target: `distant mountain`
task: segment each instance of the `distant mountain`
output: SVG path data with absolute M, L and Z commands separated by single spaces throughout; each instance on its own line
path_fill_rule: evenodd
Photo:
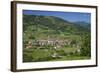
M 77 21 L 79 22 L 74 22 L 74 24 L 79 25 L 85 28 L 90 29 L 91 25 L 90 27 L 90 23 L 85 22 L 81 21 Z

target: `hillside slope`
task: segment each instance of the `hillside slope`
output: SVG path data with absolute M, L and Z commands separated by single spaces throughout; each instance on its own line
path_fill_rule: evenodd
M 83 56 L 90 56 L 90 33 L 89 29 L 85 28 L 84 27 L 77 24 L 75 24 L 73 23 L 60 18 L 52 16 L 47 16 L 31 15 L 23 15 L 23 40 L 24 54 L 23 56 L 24 62 L 31 61 L 45 61 L 51 59 L 49 60 L 53 60 L 53 57 L 56 57 L 59 58 L 55 60 L 59 60 L 60 56 L 62 61 L 67 59 L 66 57 L 68 54 L 71 55 L 74 53 L 74 54 L 78 54 L 79 56 L 79 54 Z M 83 58 L 77 57 L 80 59 L 84 59 L 84 57 L 81 57 Z M 74 59 L 72 58 L 68 57 L 70 58 L 68 59 Z M 75 59 L 77 59 L 76 56 Z M 35 57 L 37 56 L 38 58 Z M 85 49 L 85 53 L 84 51 Z

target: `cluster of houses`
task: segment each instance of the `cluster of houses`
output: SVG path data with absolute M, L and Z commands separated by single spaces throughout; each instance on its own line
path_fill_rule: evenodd
M 77 51 L 79 54 L 80 52 L 80 46 L 78 42 L 74 43 L 72 43 L 72 40 L 31 40 L 27 43 L 26 48 L 28 49 L 33 47 L 31 46 L 35 46 L 39 47 L 47 45 L 50 45 L 54 47 L 53 49 L 57 50 L 58 49 L 62 47 L 63 46 L 68 45 L 72 45 L 72 46 L 77 48 L 76 52 Z M 55 52 L 50 56 L 55 57 L 60 57 L 62 56 L 58 55 L 59 54 Z
M 75 46 L 79 47 L 78 42 L 76 40 L 75 43 L 72 43 L 72 40 L 31 40 L 27 43 L 26 47 L 27 49 L 32 47 L 33 45 L 39 47 L 47 45 L 49 45 L 59 48 L 63 46 L 68 45 L 68 46 L 71 45 L 74 47 L 77 47 Z
M 57 46 L 57 45 L 62 46 L 68 44 L 66 45 L 70 45 L 70 41 L 68 40 L 37 40 L 33 43 L 41 46 L 46 45 Z

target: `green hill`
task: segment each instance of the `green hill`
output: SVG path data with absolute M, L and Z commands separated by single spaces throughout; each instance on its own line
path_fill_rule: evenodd
M 30 58 L 30 61 L 43 61 L 41 60 L 45 61 L 45 59 L 49 57 L 51 61 L 52 57 L 49 56 L 52 56 L 55 52 L 55 55 L 64 56 L 64 55 L 73 54 L 73 53 L 77 54 L 78 53 L 75 53 L 79 51 L 82 56 L 87 56 L 89 55 L 90 57 L 90 41 L 89 43 L 90 39 L 90 33 L 89 29 L 87 29 L 79 25 L 77 25 L 73 23 L 57 17 L 50 16 L 46 16 L 30 15 L 23 15 L 23 41 L 24 45 L 23 43 L 24 51 L 24 62 L 27 62 L 27 58 L 26 56 L 28 56 Z M 56 46 L 57 48 L 58 46 L 58 49 L 54 50 Z M 28 51 L 30 56 L 29 56 L 26 54 L 28 53 Z M 38 55 L 35 53 L 39 52 L 39 54 Z M 83 51 L 83 50 L 85 50 L 85 54 Z M 85 40 L 86 38 L 87 40 L 87 41 Z M 57 50 L 59 49 L 60 47 L 60 50 Z M 29 52 L 30 50 L 32 52 Z M 36 57 L 37 55 L 37 58 L 34 58 Z M 44 53 L 44 57 L 43 55 Z M 66 59 L 65 57 L 64 59 Z M 52 43 L 49 43 L 50 42 Z M 85 46 L 85 49 L 84 48 Z M 35 54 L 35 57 L 34 56 Z

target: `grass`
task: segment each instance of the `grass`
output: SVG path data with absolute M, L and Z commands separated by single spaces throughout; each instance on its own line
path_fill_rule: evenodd
M 62 58 L 54 59 L 55 60 L 51 59 L 54 61 L 59 61 L 72 60 L 83 60 L 90 59 L 90 57 L 82 56 L 63 56 Z
M 23 52 L 23 62 L 33 62 L 46 61 L 59 61 L 72 60 L 79 60 L 90 59 L 90 57 L 86 56 L 82 56 L 74 54 L 71 54 L 70 52 L 74 51 L 72 50 L 74 49 L 75 51 L 75 48 L 67 48 L 65 47 L 63 48 L 59 49 L 61 50 L 56 51 L 61 57 L 54 58 L 51 56 L 55 51 L 56 50 L 48 49 L 24 49 Z M 69 52 L 70 54 L 68 54 Z M 67 52 L 67 53 L 66 54 L 66 52 Z
M 69 53 L 73 51 L 76 51 L 78 49 L 74 47 L 65 47 L 61 48 L 63 50 L 67 53 Z

